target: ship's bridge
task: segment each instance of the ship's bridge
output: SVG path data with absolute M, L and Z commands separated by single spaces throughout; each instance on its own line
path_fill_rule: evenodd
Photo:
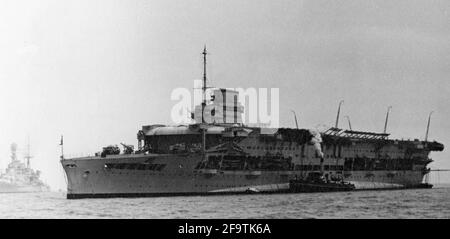
M 198 123 L 228 124 L 243 124 L 242 115 L 244 111 L 243 105 L 238 101 L 239 97 L 239 92 L 234 90 L 219 88 L 221 89 L 214 89 L 213 93 L 209 102 L 209 104 L 201 105 L 196 105 L 192 118 Z

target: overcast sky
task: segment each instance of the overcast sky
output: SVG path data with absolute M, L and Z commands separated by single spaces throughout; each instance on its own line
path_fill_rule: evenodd
M 428 113 L 434 109 L 429 138 L 450 145 L 450 1 L 388 1 L 301 1 L 243 0 L 235 1 L 148 1 L 78 0 L 74 1 L 48 0 L 33 1 L 3 0 L 0 4 L 0 168 L 4 169 L 9 161 L 9 145 L 15 141 L 23 151 L 29 134 L 33 157 L 32 166 L 43 171 L 43 179 L 55 189 L 66 187 L 59 161 L 59 136 L 64 133 L 66 153 L 70 155 L 93 153 L 101 150 L 102 146 L 123 142 L 136 145 L 136 134 L 142 125 L 159 123 L 171 124 L 170 111 L 175 102 L 170 99 L 171 91 L 178 87 L 193 88 L 193 79 L 200 79 L 202 74 L 201 51 L 205 43 L 211 53 L 208 66 L 209 84 L 219 87 L 280 88 L 280 126 L 291 127 L 295 125 L 290 109 L 297 110 L 300 127 L 313 128 L 320 124 L 333 125 L 339 100 L 344 100 L 341 116 L 349 115 L 354 130 L 383 131 L 386 108 L 393 105 L 388 130 L 394 138 L 424 138 Z M 432 168 L 450 168 L 450 152 L 447 148 L 444 152 L 432 153 Z M 441 172 L 440 181 L 450 181 L 450 176 Z M 346 127 L 347 123 L 342 116 L 340 127 Z M 437 174 L 431 177 L 437 183 Z

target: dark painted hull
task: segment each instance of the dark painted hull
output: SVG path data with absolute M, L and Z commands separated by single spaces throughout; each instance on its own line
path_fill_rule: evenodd
M 290 191 L 295 193 L 314 192 L 328 192 L 347 191 L 351 191 L 355 190 L 355 186 L 353 184 L 329 183 L 319 183 L 309 182 L 301 180 L 291 180 L 290 183 Z

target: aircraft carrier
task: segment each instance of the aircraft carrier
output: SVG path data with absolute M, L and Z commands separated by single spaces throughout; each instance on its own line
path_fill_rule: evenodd
M 122 154 L 117 146 L 104 147 L 102 152 L 90 157 L 68 158 L 61 157 L 61 163 L 68 178 L 67 199 L 98 197 L 133 197 L 156 196 L 227 194 L 246 193 L 266 193 L 289 192 L 290 182 L 295 179 L 303 179 L 318 173 L 328 181 L 341 181 L 352 185 L 356 190 L 373 189 L 429 188 L 433 186 L 423 181 L 431 170 L 426 166 L 433 161 L 429 157 L 430 151 L 443 151 L 444 145 L 438 142 L 425 140 L 408 140 L 390 139 L 388 133 L 365 132 L 338 128 L 337 121 L 335 126 L 322 131 L 296 128 L 276 128 L 250 127 L 242 123 L 243 106 L 238 102 L 238 91 L 223 89 L 214 89 L 212 98 L 208 101 L 205 95 L 206 87 L 206 49 L 204 50 L 203 99 L 202 104 L 196 107 L 192 116 L 196 123 L 176 126 L 156 125 L 145 125 L 137 132 L 138 147 L 135 151 L 133 146 L 125 145 Z

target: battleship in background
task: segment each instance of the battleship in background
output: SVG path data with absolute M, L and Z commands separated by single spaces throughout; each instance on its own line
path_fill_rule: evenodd
M 351 184 L 352 189 L 381 189 L 428 188 L 432 186 L 424 181 L 430 170 L 427 165 L 433 161 L 429 157 L 430 151 L 441 151 L 445 148 L 441 143 L 427 141 L 389 139 L 387 133 L 375 133 L 341 129 L 336 126 L 322 132 L 306 129 L 249 127 L 242 123 L 243 106 L 237 101 L 239 92 L 225 89 L 215 89 L 210 100 L 206 100 L 206 48 L 204 52 L 203 103 L 195 108 L 193 118 L 197 123 L 176 126 L 156 125 L 143 126 L 137 133 L 138 151 L 126 145 L 122 154 L 117 146 L 105 147 L 102 152 L 90 157 L 70 158 L 62 157 L 61 162 L 68 179 L 67 198 L 110 197 L 130 197 L 153 196 L 230 194 L 241 193 L 265 193 L 288 192 L 292 181 L 306 179 L 312 175 L 319 174 L 328 181 L 339 181 Z M 213 110 L 202 114 L 207 108 Z M 205 123 L 207 122 L 226 122 L 224 123 Z
M 0 193 L 7 193 L 30 192 L 46 192 L 50 190 L 49 186 L 44 183 L 40 180 L 40 170 L 33 170 L 30 166 L 30 161 L 31 157 L 28 150 L 27 154 L 25 156 L 26 164 L 17 159 L 17 146 L 14 142 L 11 146 L 11 161 L 6 169 L 4 173 L 0 173 Z

